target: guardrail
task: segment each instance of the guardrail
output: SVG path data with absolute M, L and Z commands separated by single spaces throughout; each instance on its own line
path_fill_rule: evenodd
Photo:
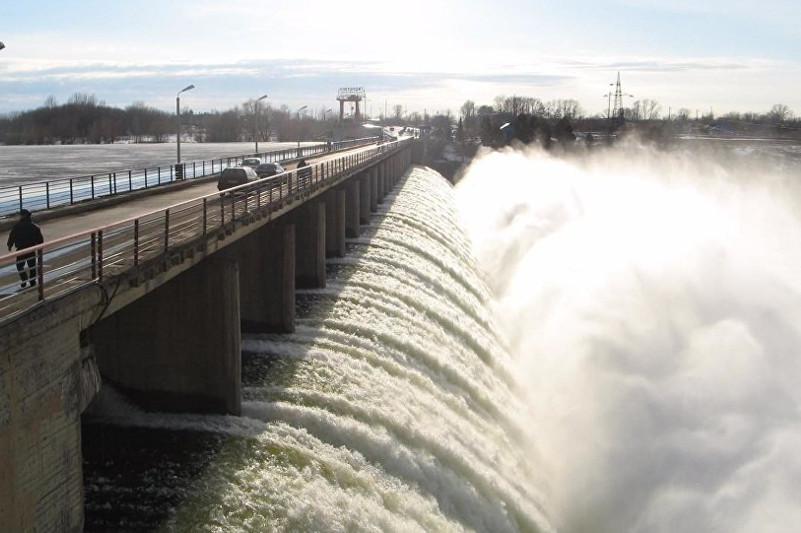
M 229 189 L 187 201 L 137 217 L 79 233 L 0 257 L 0 324 L 45 301 L 142 266 L 149 261 L 166 257 L 169 253 L 192 243 L 202 243 L 204 252 L 208 237 L 219 231 L 232 231 L 248 217 L 256 213 L 270 213 L 287 202 L 367 166 L 403 148 L 408 139 L 361 149 L 352 153 Z M 22 290 L 17 265 L 28 268 L 22 257 L 36 257 L 36 267 L 29 273 L 37 283 Z
M 179 165 L 157 166 L 100 174 L 65 178 L 0 187 L 0 217 L 17 214 L 23 209 L 38 211 L 68 205 L 136 190 L 145 189 L 185 179 L 189 180 L 215 175 L 227 167 L 240 165 L 246 157 L 257 157 L 264 162 L 273 162 L 300 157 L 307 157 L 330 151 L 327 142 L 315 145 L 253 154 L 212 159 L 190 161 Z M 380 137 L 331 142 L 330 150 L 335 151 L 377 141 Z

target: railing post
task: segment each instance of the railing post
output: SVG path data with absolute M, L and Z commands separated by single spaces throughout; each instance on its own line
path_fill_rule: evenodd
M 168 250 L 169 240 L 170 218 L 170 210 L 166 208 L 165 213 L 165 227 L 164 244 L 164 248 L 166 252 Z
M 97 249 L 96 234 L 94 231 L 91 235 L 91 261 L 92 267 L 91 271 L 92 279 L 97 278 Z
M 203 246 L 205 251 L 206 244 L 205 240 L 207 233 L 207 198 L 203 197 L 203 211 L 202 230 L 202 234 L 204 238 Z
M 98 280 L 103 281 L 103 231 L 99 229 L 97 240 L 97 252 L 98 254 L 97 271 Z
M 157 180 L 157 184 L 160 185 L 161 183 L 161 168 L 159 165 L 157 168 L 158 175 Z
M 94 175 L 90 176 L 91 188 L 91 198 L 94 199 L 95 197 L 95 192 Z
M 41 248 L 36 251 L 36 257 L 38 289 L 38 297 L 39 301 L 44 301 L 44 272 L 43 251 Z
M 46 208 L 49 209 L 50 207 L 50 181 L 46 182 Z
M 112 186 L 112 176 L 110 172 L 108 175 L 109 194 L 110 195 L 114 194 L 113 193 Z
M 145 186 L 146 190 L 148 188 L 148 184 L 147 177 L 148 179 L 147 172 L 147 168 L 144 169 Z
M 19 210 L 21 211 L 23 208 L 23 189 L 21 184 L 18 189 L 19 189 Z
M 130 170 L 129 169 L 128 173 L 129 191 L 133 190 L 132 185 L 132 171 Z
M 71 178 L 69 179 L 70 191 L 70 204 L 71 206 L 74 202 L 73 185 L 73 178 Z
M 134 266 L 139 266 L 139 220 L 138 218 L 134 220 Z

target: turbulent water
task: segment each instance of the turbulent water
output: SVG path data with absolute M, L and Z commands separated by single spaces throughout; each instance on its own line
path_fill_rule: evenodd
M 243 417 L 141 414 L 107 389 L 85 420 L 84 435 L 88 530 L 126 529 L 292 531 L 552 531 L 542 490 L 548 485 L 538 468 L 535 431 L 511 360 L 487 306 L 492 297 L 478 270 L 456 216 L 451 185 L 431 170 L 414 169 L 403 180 L 358 240 L 349 241 L 347 258 L 328 262 L 328 288 L 299 292 L 297 333 L 289 335 L 250 335 L 243 338 Z
M 480 263 L 494 292 L 498 322 L 509 341 L 534 428 L 551 514 L 562 530 L 572 532 L 785 532 L 801 530 L 801 250 L 801 170 L 792 160 L 772 162 L 741 150 L 706 154 L 699 150 L 660 152 L 634 145 L 564 160 L 538 151 L 495 152 L 478 158 L 457 188 L 457 200 Z

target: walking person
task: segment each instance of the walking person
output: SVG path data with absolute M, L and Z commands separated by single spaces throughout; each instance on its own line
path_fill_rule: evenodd
M 15 246 L 17 250 L 23 250 L 43 243 L 44 241 L 40 228 L 31 221 L 31 214 L 28 210 L 24 209 L 20 211 L 20 220 L 13 226 L 8 239 L 7 244 L 9 252 Z M 26 288 L 29 281 L 31 288 L 37 284 L 37 256 L 35 252 L 22 254 L 17 256 L 17 260 L 16 267 L 19 273 L 22 288 Z

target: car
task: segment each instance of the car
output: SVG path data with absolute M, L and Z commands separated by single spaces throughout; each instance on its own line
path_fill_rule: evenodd
M 270 163 L 261 163 L 254 169 L 259 178 L 263 178 L 273 176 L 285 172 L 285 170 L 279 163 L 274 162 Z
M 242 185 L 259 179 L 253 168 L 245 166 L 239 166 L 237 167 L 230 167 L 223 170 L 218 179 L 217 189 L 221 191 Z
M 261 160 L 258 158 L 245 158 L 242 163 L 242 166 L 255 168 L 259 166 L 261 164 Z

